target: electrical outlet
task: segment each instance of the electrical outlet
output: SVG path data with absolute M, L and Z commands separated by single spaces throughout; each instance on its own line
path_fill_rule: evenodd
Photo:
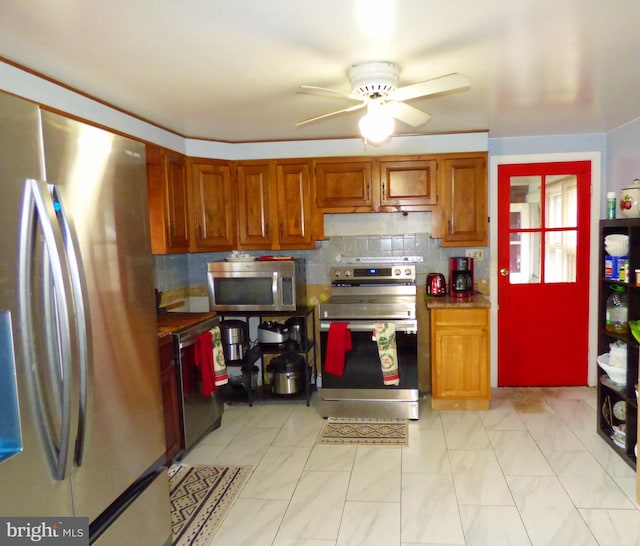
M 473 258 L 474 261 L 482 261 L 484 258 L 484 250 L 481 248 L 469 248 L 465 249 L 465 256 L 468 257 Z

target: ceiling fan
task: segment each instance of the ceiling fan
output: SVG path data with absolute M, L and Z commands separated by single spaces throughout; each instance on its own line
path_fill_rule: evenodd
M 431 120 L 431 115 L 404 102 L 415 98 L 452 93 L 470 89 L 470 79 L 462 74 L 454 73 L 398 88 L 399 67 L 394 63 L 377 61 L 353 65 L 349 68 L 347 73 L 351 86 L 350 94 L 328 88 L 306 85 L 299 86 L 298 93 L 315 95 L 352 100 L 358 103 L 346 108 L 300 121 L 295 125 L 300 126 L 367 107 L 367 113 L 360 121 L 360 128 L 362 136 L 373 143 L 384 142 L 394 131 L 394 118 L 413 127 L 421 126 Z

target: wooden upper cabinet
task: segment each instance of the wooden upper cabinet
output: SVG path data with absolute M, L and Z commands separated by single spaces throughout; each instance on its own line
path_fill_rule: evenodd
M 373 173 L 373 162 L 369 159 L 352 159 L 336 159 L 329 161 L 319 160 L 315 162 L 315 205 L 321 209 L 353 209 L 358 208 L 371 210 L 374 202 Z
M 441 246 L 445 247 L 458 246 L 488 246 L 488 213 L 486 153 L 481 155 L 444 157 L 440 159 L 441 225 Z
M 278 237 L 278 248 L 285 249 L 316 248 L 312 235 L 311 186 L 310 166 L 309 162 L 301 162 L 291 163 L 279 162 L 276 167 L 276 178 Z
M 380 203 L 381 207 L 397 208 L 403 210 L 422 210 L 426 207 L 431 207 L 437 205 L 437 159 L 423 159 L 403 160 L 398 158 L 397 160 L 383 160 L 379 161 L 380 182 L 381 186 L 380 193 Z
M 189 213 L 189 195 L 186 171 L 185 157 L 175 152 L 153 145 L 148 144 L 146 148 L 147 164 L 149 213 L 152 251 L 155 254 L 167 254 L 188 252 L 190 246 Z
M 260 163 L 248 162 L 241 162 L 236 165 L 238 197 L 238 249 L 272 249 L 272 238 L 274 234 L 272 228 L 272 181 L 274 177 L 274 168 L 271 162 Z
M 189 159 L 191 183 L 191 190 L 193 198 L 193 237 L 192 250 L 198 252 L 231 250 L 235 248 L 236 234 L 236 226 L 235 201 L 232 182 L 232 172 L 229 163 L 224 161 Z
M 322 212 L 425 211 L 434 209 L 438 205 L 437 162 L 436 157 L 414 156 L 404 157 L 366 158 L 332 158 L 328 160 L 320 159 L 315 161 L 315 204 Z

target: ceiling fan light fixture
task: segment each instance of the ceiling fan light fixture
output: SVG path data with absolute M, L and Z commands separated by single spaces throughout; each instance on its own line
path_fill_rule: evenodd
M 359 123 L 360 133 L 365 140 L 374 144 L 379 144 L 387 140 L 393 134 L 395 127 L 394 119 L 389 113 L 385 111 L 381 104 L 369 103 L 367 113 L 360 119 Z

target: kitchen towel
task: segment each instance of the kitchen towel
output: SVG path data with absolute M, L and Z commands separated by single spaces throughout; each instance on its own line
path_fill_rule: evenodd
M 329 326 L 324 371 L 337 376 L 342 376 L 344 372 L 345 352 L 351 350 L 352 346 L 351 336 L 347 323 L 333 322 Z
M 212 395 L 213 391 L 216 390 L 214 379 L 215 375 L 214 370 L 214 361 L 212 337 L 211 332 L 205 332 L 198 336 L 194 351 L 195 355 L 195 363 L 200 369 L 202 384 L 202 393 L 204 397 L 208 397 Z
M 378 349 L 383 377 L 384 385 L 399 385 L 399 376 L 397 351 L 395 325 L 388 323 L 375 323 L 374 326 L 375 337 Z
M 228 383 L 227 369 L 222 344 L 220 327 L 216 325 L 210 332 L 212 336 L 213 350 L 214 380 L 215 385 L 218 387 L 222 386 Z

